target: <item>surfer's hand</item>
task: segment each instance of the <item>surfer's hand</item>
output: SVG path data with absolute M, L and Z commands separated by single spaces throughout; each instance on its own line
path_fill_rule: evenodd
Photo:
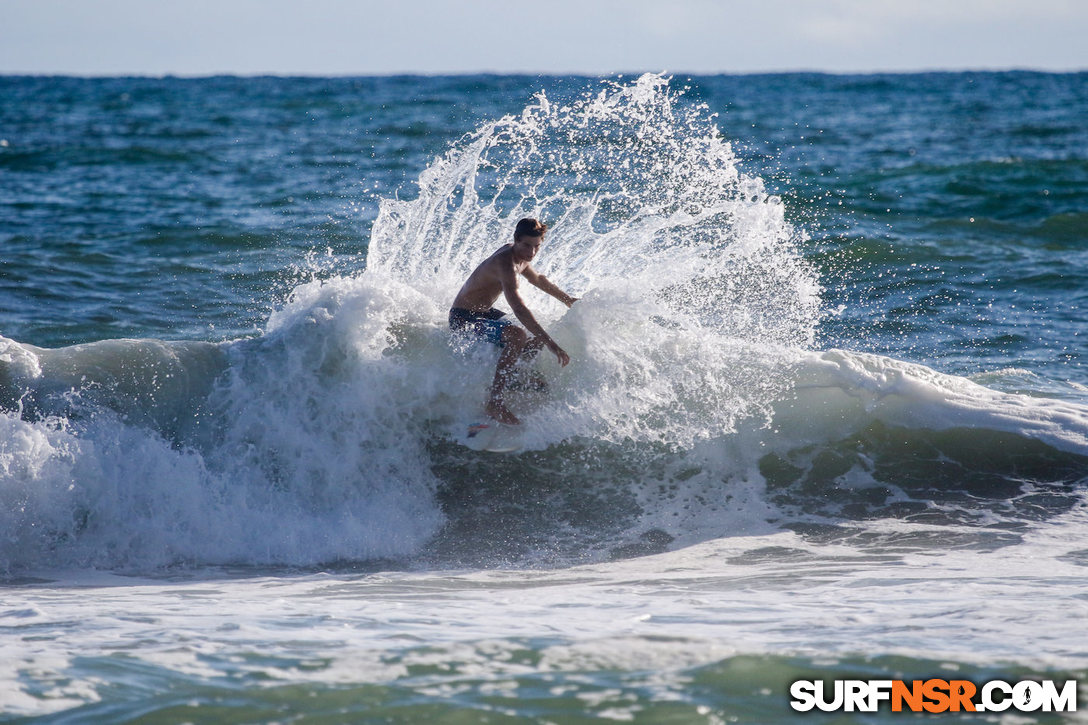
M 549 349 L 555 354 L 560 365 L 564 367 L 570 363 L 570 357 L 566 352 L 553 341 L 550 341 L 548 345 Z
M 572 297 L 565 303 L 568 308 L 572 307 L 575 302 L 579 301 L 580 298 L 574 298 Z

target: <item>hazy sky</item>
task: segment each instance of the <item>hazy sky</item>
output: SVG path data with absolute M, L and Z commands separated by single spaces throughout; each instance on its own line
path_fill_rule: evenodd
M 1088 69 L 1088 0 L 537 0 L 373 0 L 0 0 L 0 73 L 131 74 L 383 74 L 399 72 L 581 72 L 593 74 L 646 70 L 677 72 L 738 72 L 809 69 L 835 71 L 1010 68 L 1061 70 Z

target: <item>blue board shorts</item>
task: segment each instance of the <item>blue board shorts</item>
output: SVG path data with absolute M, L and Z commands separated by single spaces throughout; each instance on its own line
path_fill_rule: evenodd
M 462 332 L 476 336 L 500 347 L 504 346 L 502 339 L 502 333 L 505 327 L 510 326 L 511 322 L 501 319 L 506 313 L 494 308 L 488 310 L 484 312 L 476 312 L 463 308 L 451 308 L 449 315 L 449 325 L 451 330 L 455 332 Z

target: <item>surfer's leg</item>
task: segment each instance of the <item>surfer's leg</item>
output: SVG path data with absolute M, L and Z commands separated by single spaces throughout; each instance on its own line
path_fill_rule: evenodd
M 511 378 L 507 381 L 507 389 L 526 390 L 538 392 L 546 392 L 548 388 L 547 382 L 538 371 L 530 369 L 527 363 L 531 362 L 545 345 L 545 339 L 541 337 L 534 337 L 525 341 L 516 361 L 518 367 L 516 375 L 512 374 Z
M 528 336 L 522 328 L 507 324 L 502 331 L 502 340 L 503 344 L 489 396 L 485 409 L 490 416 L 503 423 L 515 425 L 521 423 L 506 407 L 503 401 L 503 393 L 516 365 L 528 341 Z
M 520 354 L 520 358 L 526 360 L 532 360 L 536 355 L 545 345 L 545 338 L 538 336 L 528 340 L 523 345 Z

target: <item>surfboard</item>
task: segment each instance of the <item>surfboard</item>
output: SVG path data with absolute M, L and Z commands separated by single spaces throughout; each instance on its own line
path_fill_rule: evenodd
M 460 443 L 473 450 L 500 453 L 511 453 L 520 450 L 523 444 L 523 431 L 521 427 L 502 424 L 492 420 L 486 420 L 469 424 Z

